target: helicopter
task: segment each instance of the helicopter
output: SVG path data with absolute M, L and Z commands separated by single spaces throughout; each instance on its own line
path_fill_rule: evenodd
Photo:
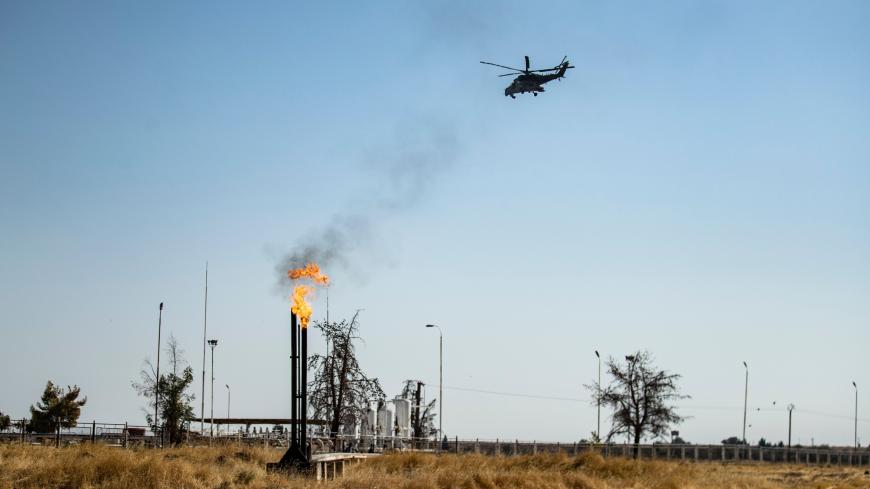
M 555 79 L 560 79 L 564 77 L 567 69 L 574 68 L 567 59 L 567 56 L 555 67 L 548 69 L 534 70 L 530 70 L 530 61 L 528 56 L 525 56 L 525 70 L 519 69 L 484 61 L 480 61 L 480 63 L 508 69 L 513 71 L 499 76 L 513 76 L 519 74 L 508 87 L 505 88 L 505 95 L 515 99 L 517 93 L 525 93 L 529 92 L 536 96 L 540 92 L 546 91 L 542 85 Z M 536 74 L 538 73 L 551 73 L 549 74 Z

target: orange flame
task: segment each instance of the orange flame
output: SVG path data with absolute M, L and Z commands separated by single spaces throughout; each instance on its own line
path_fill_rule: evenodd
M 291 310 L 299 318 L 301 327 L 307 328 L 311 316 L 313 311 L 311 305 L 304 298 L 313 290 L 311 287 L 304 285 L 295 286 L 291 297 L 292 301 Z
M 292 280 L 298 280 L 303 278 L 307 278 L 319 285 L 328 285 L 329 281 L 328 277 L 320 271 L 319 266 L 315 263 L 308 263 L 306 266 L 288 271 L 288 277 Z
M 307 328 L 313 312 L 311 305 L 305 300 L 306 296 L 313 292 L 314 288 L 303 284 L 299 284 L 294 287 L 291 297 L 291 310 L 299 319 L 301 328 Z M 288 271 L 288 277 L 292 280 L 308 279 L 318 285 L 329 285 L 329 277 L 322 273 L 316 263 L 310 263 L 303 267 Z

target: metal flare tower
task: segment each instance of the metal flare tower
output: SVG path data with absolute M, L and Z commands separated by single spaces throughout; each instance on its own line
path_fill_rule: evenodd
M 267 470 L 274 471 L 286 471 L 307 472 L 311 470 L 310 453 L 307 437 L 307 326 L 299 327 L 296 314 L 291 312 L 291 429 L 290 446 L 279 462 L 267 464 Z

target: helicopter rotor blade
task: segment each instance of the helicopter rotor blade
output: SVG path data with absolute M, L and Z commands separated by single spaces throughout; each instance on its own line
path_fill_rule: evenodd
M 561 65 L 560 67 L 549 68 L 551 69 L 533 70 L 529 71 L 529 73 L 542 72 L 540 73 L 549 72 L 556 72 L 562 69 Z M 570 69 L 574 68 L 574 66 L 567 66 L 566 69 Z
M 523 72 L 523 70 L 515 68 L 497 64 L 489 62 L 481 61 L 480 62 L 481 64 L 485 64 L 494 66 L 506 69 L 513 70 L 519 72 Z
M 508 73 L 500 75 L 497 76 L 501 77 L 510 76 L 516 76 L 521 75 L 524 73 L 522 72 L 516 72 L 512 73 Z
M 529 56 L 526 55 L 525 58 L 525 72 L 529 72 L 530 63 Z

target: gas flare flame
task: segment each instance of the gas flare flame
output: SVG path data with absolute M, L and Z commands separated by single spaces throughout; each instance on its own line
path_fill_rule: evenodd
M 288 277 L 292 280 L 298 280 L 303 278 L 307 278 L 319 285 L 329 285 L 329 277 L 322 273 L 316 263 L 308 263 L 307 265 L 301 268 L 290 270 L 288 273 Z
M 306 297 L 314 291 L 313 287 L 303 284 L 297 284 L 294 287 L 291 297 L 291 310 L 299 319 L 301 328 L 307 328 L 313 311 L 311 305 L 306 301 Z M 321 272 L 317 263 L 309 263 L 303 267 L 288 271 L 288 277 L 292 280 L 298 280 L 307 279 L 317 285 L 325 286 L 329 284 L 329 277 Z

